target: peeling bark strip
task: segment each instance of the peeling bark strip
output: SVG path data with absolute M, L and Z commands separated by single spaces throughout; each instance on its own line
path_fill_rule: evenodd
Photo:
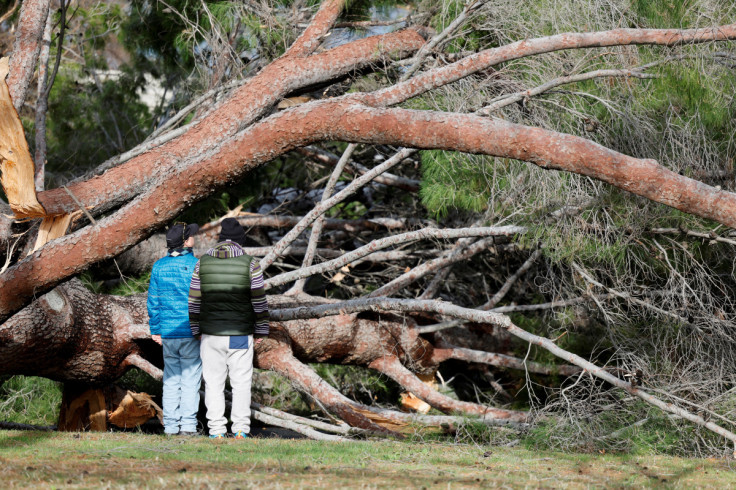
M 21 122 L 17 112 L 13 105 L 8 86 L 5 81 L 8 71 L 8 58 L 1 58 L 0 63 L 0 173 L 0 182 L 16 217 L 41 217 L 47 215 L 37 200 L 35 188 L 35 170 Z
M 671 403 L 665 402 L 619 378 L 590 362 L 557 346 L 552 340 L 532 334 L 514 325 L 508 317 L 501 314 L 470 309 L 438 301 L 413 300 L 390 298 L 366 298 L 325 305 L 277 310 L 271 313 L 271 318 L 282 321 L 300 318 L 311 318 L 330 315 L 352 313 L 363 311 L 381 311 L 430 312 L 478 323 L 487 323 L 504 329 L 513 335 L 532 344 L 540 346 L 556 356 L 581 368 L 591 374 L 666 412 L 674 414 L 698 425 L 704 427 L 736 444 L 736 434 L 716 424 Z
M 10 61 L 10 74 L 8 78 L 8 84 L 15 109 L 19 111 L 25 100 L 30 83 L 33 77 L 40 50 L 41 50 L 43 33 L 49 13 L 50 0 L 23 0 L 13 50 Z

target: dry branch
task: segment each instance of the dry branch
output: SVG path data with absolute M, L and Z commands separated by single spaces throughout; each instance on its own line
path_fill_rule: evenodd
M 283 321 L 298 318 L 323 316 L 333 314 L 371 310 L 417 312 L 421 311 L 440 314 L 478 323 L 493 324 L 530 343 L 542 347 L 556 356 L 581 368 L 585 371 L 627 392 L 664 411 L 681 417 L 693 423 L 704 427 L 736 444 L 736 434 L 716 424 L 671 403 L 664 402 L 641 389 L 636 387 L 588 361 L 557 346 L 552 340 L 532 334 L 513 324 L 508 317 L 496 313 L 473 310 L 442 302 L 388 298 L 367 298 L 326 305 L 322 305 L 309 308 L 286 309 L 273 312 L 272 317 Z
M 354 193 L 364 185 L 371 181 L 376 176 L 381 174 L 390 168 L 400 163 L 409 156 L 416 152 L 416 150 L 403 149 L 399 152 L 389 159 L 377 166 L 369 172 L 356 179 L 342 190 L 328 199 L 323 201 L 315 207 L 276 244 L 272 252 L 262 259 L 260 263 L 262 270 L 266 270 L 281 253 L 287 247 L 308 227 L 319 217 L 331 208 L 342 201 L 346 198 Z
M 374 182 L 389 186 L 393 186 L 411 192 L 418 192 L 420 187 L 420 181 L 403 177 L 385 171 L 382 175 L 375 177 Z M 319 163 L 334 166 L 339 160 L 338 156 L 325 150 L 318 148 L 309 146 L 295 149 L 300 154 L 306 156 Z M 365 174 L 371 170 L 355 161 L 351 161 L 346 168 L 346 171 L 353 173 Z
M 389 296 L 395 294 L 410 284 L 420 279 L 426 275 L 458 262 L 466 260 L 488 249 L 493 246 L 495 242 L 494 238 L 490 238 L 455 249 L 447 255 L 432 260 L 416 267 L 406 272 L 393 280 L 370 293 L 368 297 Z
M 486 227 L 451 229 L 427 228 L 375 240 L 364 246 L 347 253 L 336 259 L 305 268 L 275 276 L 266 281 L 266 289 L 274 287 L 298 279 L 316 274 L 338 269 L 354 261 L 387 247 L 416 240 L 433 238 L 452 239 L 466 237 L 501 236 L 507 236 L 522 233 L 527 229 L 522 227 L 510 226 Z M 488 243 L 483 243 L 475 253 L 487 247 Z
M 606 70 L 600 70 L 557 78 L 547 82 L 534 88 L 500 96 L 494 99 L 486 106 L 476 111 L 476 114 L 486 116 L 502 108 L 515 103 L 547 92 L 557 87 L 564 85 L 597 78 L 610 77 L 631 77 L 643 79 L 656 78 L 656 75 L 643 73 L 639 70 L 622 70 L 608 69 Z
M 332 172 L 323 192 L 322 198 L 320 204 L 325 202 L 333 192 L 338 180 L 342 174 L 345 167 L 357 147 L 355 144 L 349 144 Z M 321 235 L 325 220 L 323 213 L 315 221 L 312 225 L 312 229 L 309 240 L 307 250 L 302 263 L 302 268 L 307 268 L 312 265 L 316 248 Z M 299 278 L 292 288 L 292 292 L 296 294 L 303 292 L 306 282 L 306 278 Z

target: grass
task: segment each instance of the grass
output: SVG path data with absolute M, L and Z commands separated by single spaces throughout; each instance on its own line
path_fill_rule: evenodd
M 556 488 L 623 487 L 725 488 L 736 484 L 736 473 L 732 469 L 733 461 L 674 458 L 663 456 L 634 456 L 607 454 L 575 454 L 533 451 L 515 448 L 492 448 L 470 445 L 425 444 L 394 442 L 365 442 L 331 443 L 303 440 L 261 439 L 213 441 L 205 438 L 185 439 L 130 433 L 68 433 L 0 431 L 0 458 L 4 487 L 149 488 L 173 487 L 222 488 L 260 487 L 301 488 L 348 487 L 353 488 L 402 488 L 537 487 Z
M 61 398 L 61 391 L 60 384 L 45 378 L 20 376 L 13 376 L 4 380 L 0 385 L 0 420 L 8 422 L 38 425 L 51 425 L 56 424 Z

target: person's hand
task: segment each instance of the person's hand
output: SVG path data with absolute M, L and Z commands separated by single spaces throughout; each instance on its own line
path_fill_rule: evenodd
M 263 340 L 263 338 L 256 338 L 255 340 L 255 344 L 256 346 L 260 344 Z
M 152 340 L 158 344 L 158 345 L 162 345 L 162 342 L 161 335 L 151 335 Z

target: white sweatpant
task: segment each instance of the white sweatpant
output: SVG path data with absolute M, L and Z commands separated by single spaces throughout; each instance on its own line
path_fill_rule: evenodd
M 202 334 L 201 339 L 200 356 L 202 360 L 202 372 L 205 385 L 205 403 L 207 410 L 206 414 L 210 435 L 226 434 L 225 395 L 224 394 L 226 379 L 229 375 L 233 395 L 231 412 L 232 428 L 233 433 L 241 432 L 250 433 L 251 399 L 251 384 L 253 368 L 253 335 L 249 336 L 247 349 L 230 349 L 230 336 L 218 336 Z

